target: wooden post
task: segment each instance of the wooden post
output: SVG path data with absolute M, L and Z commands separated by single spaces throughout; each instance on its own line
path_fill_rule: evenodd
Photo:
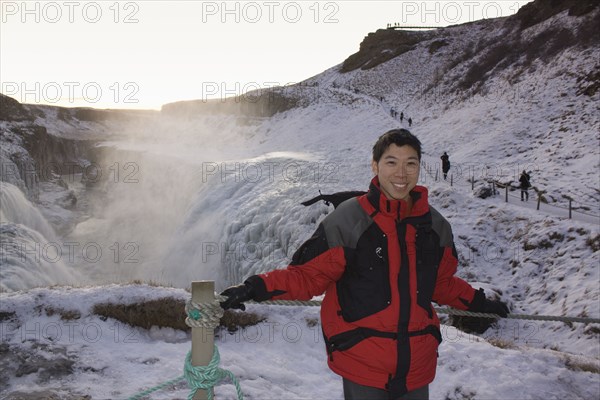
M 572 199 L 569 199 L 569 219 L 572 219 Z
M 209 328 L 192 328 L 192 366 L 204 366 L 208 365 L 213 356 L 214 340 L 214 330 Z M 208 303 L 214 301 L 214 281 L 194 281 L 191 288 L 192 292 L 192 302 L 199 303 Z M 197 400 L 204 400 L 208 399 L 208 391 L 204 390 L 198 390 L 192 399 Z
M 453 176 L 451 173 L 450 179 L 451 177 L 450 182 L 451 186 L 453 186 Z
M 508 203 L 508 194 L 509 186 L 510 185 L 506 184 L 505 189 L 505 202 Z
M 474 166 L 469 166 L 469 175 L 471 178 L 473 183 L 472 184 L 472 190 L 474 190 Z
M 536 210 L 539 211 L 540 209 L 541 200 L 542 194 L 544 192 L 538 192 L 536 193 L 538 197 L 537 201 L 537 205 Z
M 435 178 L 436 183 L 438 180 L 438 175 L 439 171 L 440 170 L 436 169 Z

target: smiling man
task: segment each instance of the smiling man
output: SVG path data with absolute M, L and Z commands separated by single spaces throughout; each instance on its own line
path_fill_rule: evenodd
M 405 200 L 409 206 L 412 202 L 409 194 L 415 187 L 418 181 L 419 176 L 420 156 L 420 143 L 415 147 L 407 144 L 401 145 L 394 143 L 395 136 L 391 134 L 381 138 L 374 147 L 373 154 L 372 169 L 374 173 L 378 178 L 380 188 L 387 198 L 391 200 Z M 403 142 L 398 140 L 399 144 Z
M 243 302 L 248 300 L 289 299 L 307 300 L 324 293 L 321 316 L 330 369 L 343 378 L 345 400 L 429 399 L 429 385 L 435 377 L 438 347 L 441 340 L 438 317 L 431 303 L 435 302 L 465 310 L 487 312 L 506 317 L 509 309 L 500 301 L 486 299 L 482 289 L 476 290 L 463 280 L 455 276 L 458 262 L 450 225 L 428 202 L 428 191 L 424 186 L 417 186 L 421 156 L 421 142 L 407 130 L 399 129 L 382 134 L 373 147 L 372 169 L 375 175 L 366 194 L 345 201 L 321 222 L 313 236 L 297 250 L 288 268 L 250 277 L 241 285 L 229 288 L 222 293 L 227 298 L 222 304 L 223 308 L 243 308 Z

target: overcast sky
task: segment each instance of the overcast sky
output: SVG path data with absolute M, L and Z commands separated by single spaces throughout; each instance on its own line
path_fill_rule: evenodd
M 367 34 L 396 23 L 406 26 L 444 26 L 482 19 L 511 15 L 529 1 L 197 1 L 19 1 L 1 1 L 0 48 L 0 91 L 22 102 L 105 108 L 159 108 L 163 104 L 179 100 L 220 98 L 243 93 L 259 88 L 298 82 L 317 74 L 339 63 L 358 50 L 360 43 Z

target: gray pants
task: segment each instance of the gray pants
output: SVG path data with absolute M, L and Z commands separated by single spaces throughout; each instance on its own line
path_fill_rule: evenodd
M 367 386 L 360 385 L 343 378 L 344 400 L 390 400 L 389 392 L 385 390 Z M 428 384 L 426 386 L 416 389 L 394 400 L 429 400 L 429 395 Z

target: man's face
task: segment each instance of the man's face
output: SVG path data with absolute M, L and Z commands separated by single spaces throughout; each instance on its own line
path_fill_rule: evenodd
M 410 191 L 415 187 L 418 181 L 420 165 L 417 151 L 408 145 L 400 146 L 392 144 L 383 154 L 379 162 L 372 161 L 372 170 L 378 177 L 381 189 L 387 198 L 391 200 L 408 200 Z

